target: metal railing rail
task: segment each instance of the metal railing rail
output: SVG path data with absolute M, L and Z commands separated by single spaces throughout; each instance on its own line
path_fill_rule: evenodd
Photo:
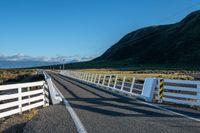
M 184 80 L 177 80 L 167 79 L 163 79 L 164 82 L 163 89 L 164 87 L 163 96 L 161 99 L 159 96 L 159 91 L 156 92 L 156 99 L 164 102 L 168 102 L 172 103 L 188 105 L 193 106 L 200 106 L 200 81 Z M 158 83 L 159 81 L 161 79 L 158 79 Z M 159 87 L 160 86 L 156 87 L 159 88 Z

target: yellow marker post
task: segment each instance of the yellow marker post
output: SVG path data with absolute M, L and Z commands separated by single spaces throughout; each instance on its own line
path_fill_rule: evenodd
M 163 97 L 164 87 L 164 79 L 160 79 L 160 83 L 159 94 L 160 99 L 164 98 Z

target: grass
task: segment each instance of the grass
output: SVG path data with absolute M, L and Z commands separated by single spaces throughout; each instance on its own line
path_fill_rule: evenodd
M 174 71 L 158 70 L 125 70 L 109 69 L 80 69 L 77 71 L 84 72 L 92 73 L 103 74 L 116 74 L 126 76 L 142 77 L 146 78 L 144 77 L 157 77 L 162 78 L 175 79 L 190 80 L 195 79 L 191 76 L 189 76 L 187 71 Z
M 33 117 L 37 115 L 38 111 L 37 109 L 32 109 L 32 110 L 23 114 L 22 113 L 22 117 L 26 120 L 30 121 Z
M 0 119 L 0 133 L 3 132 L 14 132 L 12 133 L 16 132 L 15 133 L 19 132 L 23 132 L 23 129 L 27 122 L 33 119 L 33 117 L 37 115 L 39 110 L 37 109 L 32 109 L 32 110 L 24 112 L 20 115 L 18 114 L 8 117 Z
M 5 82 L 9 80 L 16 80 L 23 77 L 32 75 L 36 74 L 36 70 L 32 69 L 10 69 L 8 70 L 0 70 L 0 85 L 1 83 L 1 82 Z

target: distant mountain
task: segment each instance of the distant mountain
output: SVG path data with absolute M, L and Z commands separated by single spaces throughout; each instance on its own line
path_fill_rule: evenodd
M 7 68 L 24 68 L 31 67 L 44 66 L 53 65 L 60 64 L 57 62 L 52 62 L 38 61 L 0 61 L 0 69 Z
M 177 23 L 168 25 L 153 26 L 140 29 L 130 33 L 126 35 L 120 40 L 99 57 L 92 61 L 104 61 L 108 62 L 117 61 L 127 61 L 134 64 L 181 64 L 196 65 L 200 65 L 200 11 L 195 11 L 187 16 L 181 21 Z

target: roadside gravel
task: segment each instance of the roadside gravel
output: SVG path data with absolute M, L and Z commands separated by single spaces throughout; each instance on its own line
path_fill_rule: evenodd
M 30 121 L 26 124 L 24 129 L 24 133 L 73 133 L 77 132 L 73 121 L 67 110 L 64 105 L 52 105 L 54 106 L 50 106 L 39 111 L 37 115 Z

